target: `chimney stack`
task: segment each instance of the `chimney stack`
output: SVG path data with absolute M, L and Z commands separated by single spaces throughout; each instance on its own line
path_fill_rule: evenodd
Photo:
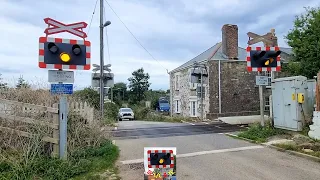
M 237 25 L 225 24 L 222 28 L 222 51 L 225 56 L 229 59 L 238 59 L 238 27 Z

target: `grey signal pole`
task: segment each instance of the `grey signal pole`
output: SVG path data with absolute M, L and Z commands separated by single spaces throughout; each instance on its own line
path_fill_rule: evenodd
M 103 0 L 100 0 L 100 104 L 101 118 L 105 117 L 104 116 L 104 88 L 103 79 L 103 75 L 104 69 L 103 71 L 104 65 L 104 56 L 103 52 L 104 48 L 103 41 L 103 32 L 104 28 L 103 15 Z

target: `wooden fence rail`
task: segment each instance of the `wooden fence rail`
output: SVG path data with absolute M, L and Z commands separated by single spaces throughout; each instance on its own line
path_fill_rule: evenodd
M 59 109 L 58 104 L 46 105 L 38 105 L 26 103 L 4 99 L 0 99 L 0 119 L 5 122 L 17 122 L 25 124 L 29 124 L 38 125 L 44 127 L 50 128 L 52 130 L 47 135 L 43 135 L 42 140 L 45 142 L 51 143 L 53 148 L 52 153 L 53 156 L 59 156 Z M 87 103 L 77 102 L 70 102 L 69 105 L 69 110 L 75 111 L 77 113 L 87 120 L 88 124 L 93 123 L 94 119 L 94 108 L 91 108 Z M 17 134 L 16 135 L 30 138 L 36 135 L 29 132 L 26 129 L 22 130 L 17 127 L 12 127 L 0 123 L 0 131 Z

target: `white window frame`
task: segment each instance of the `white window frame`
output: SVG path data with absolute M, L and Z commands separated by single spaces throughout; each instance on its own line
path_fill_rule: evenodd
M 192 90 L 196 90 L 198 85 L 197 83 L 192 83 L 191 80 L 191 75 L 193 68 L 191 68 L 188 70 L 189 78 L 189 88 Z
M 269 71 L 263 71 L 262 73 L 261 71 L 261 76 L 268 76 L 268 86 L 267 84 L 266 88 L 271 88 L 271 84 L 273 73 Z
M 264 111 L 270 111 L 270 100 L 268 96 L 266 96 L 264 100 Z
M 190 96 L 189 103 L 189 108 L 190 106 L 189 111 L 190 117 L 198 117 L 198 101 L 197 96 Z M 193 104 L 194 102 L 194 106 L 193 108 Z M 193 113 L 194 112 L 196 113 Z

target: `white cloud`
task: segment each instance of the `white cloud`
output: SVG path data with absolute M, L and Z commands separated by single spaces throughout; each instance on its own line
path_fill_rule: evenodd
M 286 44 L 281 37 L 291 28 L 292 23 L 282 23 L 278 19 L 295 15 L 302 12 L 304 3 L 300 1 L 294 1 L 290 4 L 282 2 L 291 11 L 287 11 L 280 8 L 273 8 L 271 12 L 262 10 L 259 14 L 251 14 L 252 10 L 257 11 L 266 4 L 271 7 L 273 2 L 252 0 L 204 1 L 184 0 L 176 1 L 164 0 L 160 2 L 168 4 L 161 6 L 159 1 L 144 1 L 108 0 L 112 7 L 140 41 L 159 62 L 155 61 L 136 41 L 105 3 L 106 20 L 110 20 L 112 24 L 108 27 L 108 34 L 111 60 L 108 59 L 107 46 L 105 42 L 105 64 L 111 63 L 113 73 L 115 73 L 115 80 L 125 82 L 134 70 L 142 67 L 150 74 L 151 88 L 160 88 L 165 89 L 169 88 L 167 69 L 172 70 L 200 53 L 221 40 L 221 25 L 228 23 L 242 24 L 239 28 L 239 32 L 250 31 L 264 32 L 269 30 L 275 23 L 280 45 Z M 75 0 L 71 1 L 59 0 L 43 0 L 39 1 L 33 0 L 0 0 L 0 32 L 2 36 L 0 46 L 1 69 L 8 69 L 1 74 L 12 84 L 22 74 L 26 80 L 47 84 L 47 70 L 38 68 L 38 37 L 44 35 L 43 31 L 47 26 L 42 19 L 49 17 L 67 23 L 82 21 L 89 23 L 92 13 L 95 1 Z M 99 5 L 98 3 L 88 38 L 92 45 L 92 63 L 99 64 Z M 80 87 L 90 86 L 91 71 L 76 71 L 75 86 Z M 53 37 L 76 38 L 66 32 Z M 313 6 L 319 3 L 315 0 L 309 0 L 308 5 Z M 245 19 L 250 16 L 255 18 L 255 22 Z M 245 34 L 239 34 L 243 39 L 247 39 Z

